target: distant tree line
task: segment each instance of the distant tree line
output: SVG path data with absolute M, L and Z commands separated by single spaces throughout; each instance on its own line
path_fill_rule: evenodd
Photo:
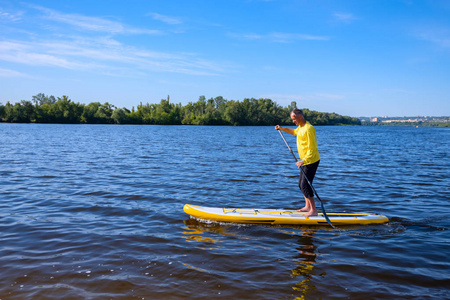
M 31 101 L 25 100 L 12 104 L 8 102 L 4 105 L 0 103 L 0 121 L 18 123 L 55 123 L 78 124 L 148 124 L 171 125 L 223 125 L 242 126 L 285 125 L 293 125 L 289 115 L 292 109 L 297 108 L 296 102 L 292 102 L 288 107 L 282 107 L 270 99 L 262 98 L 258 99 L 252 98 L 247 98 L 242 101 L 227 100 L 220 96 L 208 99 L 201 95 L 197 102 L 190 102 L 184 106 L 170 102 L 170 98 L 163 99 L 157 104 L 139 104 L 136 109 L 119 108 L 107 102 L 105 103 L 93 102 L 86 105 L 70 100 L 68 96 L 56 97 L 41 93 L 32 97 Z M 306 109 L 302 109 L 307 120 L 314 125 L 362 125 L 359 119 L 332 113 L 325 113 Z

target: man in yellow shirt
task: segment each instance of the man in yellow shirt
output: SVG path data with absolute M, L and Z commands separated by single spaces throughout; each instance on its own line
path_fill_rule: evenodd
M 316 133 L 314 127 L 304 119 L 302 111 L 298 109 L 294 109 L 291 113 L 290 116 L 294 124 L 298 126 L 296 129 L 286 128 L 276 125 L 275 130 L 281 130 L 287 133 L 297 136 L 297 147 L 300 159 L 296 164 L 298 168 L 302 168 L 304 172 L 300 172 L 299 187 L 303 194 L 306 204 L 305 206 L 297 211 L 306 212 L 305 217 L 314 216 L 318 215 L 317 210 L 315 206 L 314 193 L 312 188 L 307 181 L 304 174 L 305 173 L 311 184 L 313 180 L 320 161 L 320 157 L 317 144 Z

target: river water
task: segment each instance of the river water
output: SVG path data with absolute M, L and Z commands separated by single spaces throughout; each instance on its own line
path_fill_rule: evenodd
M 449 128 L 413 127 L 316 127 L 321 160 L 314 185 L 328 212 L 373 212 L 388 215 L 390 223 L 370 226 L 317 227 L 221 224 L 201 222 L 191 219 L 182 210 L 184 203 L 220 207 L 299 208 L 303 203 L 297 186 L 298 170 L 282 139 L 273 127 L 142 126 L 26 124 L 0 124 L 0 299 L 315 299 L 450 299 L 450 132 Z M 285 135 L 291 145 L 295 148 L 295 137 Z

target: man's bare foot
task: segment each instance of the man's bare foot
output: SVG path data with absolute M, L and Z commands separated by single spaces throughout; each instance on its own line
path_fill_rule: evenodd
M 305 207 L 302 208 L 298 210 L 295 211 L 297 212 L 307 212 L 311 209 L 309 208 L 305 206 Z
M 304 217 L 318 216 L 318 214 L 316 210 L 312 210 L 314 211 L 310 211 L 305 214 L 304 213 Z

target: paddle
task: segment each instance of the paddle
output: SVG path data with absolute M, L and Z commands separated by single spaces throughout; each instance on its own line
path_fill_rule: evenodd
M 335 228 L 335 227 L 331 222 L 327 215 L 323 204 L 315 189 L 314 188 L 306 175 L 301 166 L 300 169 L 308 183 L 309 184 L 320 203 L 323 214 L 323 215 L 328 223 L 331 227 Z M 286 145 L 294 157 L 297 163 L 297 158 L 292 150 L 289 145 L 281 131 L 282 130 L 278 130 L 278 131 L 280 134 Z

